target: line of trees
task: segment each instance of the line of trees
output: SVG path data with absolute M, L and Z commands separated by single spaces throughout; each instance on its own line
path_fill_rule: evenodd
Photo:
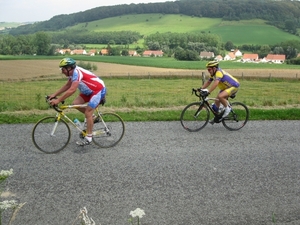
M 273 45 L 245 45 L 237 46 L 230 41 L 223 43 L 217 35 L 206 33 L 194 34 L 196 33 L 157 33 L 145 37 L 144 48 L 154 50 L 162 50 L 169 57 L 173 56 L 179 60 L 199 60 L 199 52 L 206 51 L 214 52 L 215 55 L 221 54 L 237 48 L 242 51 L 258 53 L 261 58 L 270 53 L 275 54 L 285 54 L 287 59 L 295 59 L 300 51 L 300 41 L 294 40 L 284 42 Z M 51 35 L 47 32 L 38 32 L 34 34 L 13 36 L 11 35 L 4 35 L 0 36 L 0 54 L 5 55 L 54 55 L 57 48 L 70 48 L 71 45 L 75 46 L 84 43 L 106 43 L 110 49 L 111 55 L 119 55 L 121 51 L 123 55 L 128 55 L 128 47 L 123 48 L 131 43 L 140 39 L 140 34 L 136 32 L 122 32 L 86 33 L 81 34 L 69 32 L 56 33 Z M 140 54 L 144 49 L 138 48 L 137 50 Z M 112 48 L 111 45 L 120 45 Z M 298 63 L 297 60 L 290 63 Z
M 270 0 L 225 0 L 180 0 L 178 1 L 161 3 L 137 4 L 109 6 L 98 7 L 82 12 L 75 13 L 68 15 L 57 15 L 47 21 L 39 22 L 14 28 L 10 32 L 11 35 L 32 34 L 41 31 L 56 31 L 61 30 L 69 26 L 75 25 L 79 23 L 86 23 L 92 21 L 129 14 L 161 13 L 164 14 L 180 14 L 199 17 L 218 18 L 222 18 L 225 20 L 258 19 L 267 20 L 270 24 L 293 34 L 297 34 L 297 28 L 300 28 L 300 2 L 287 0 L 278 1 Z

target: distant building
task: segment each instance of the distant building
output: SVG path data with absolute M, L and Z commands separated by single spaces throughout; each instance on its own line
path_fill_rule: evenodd
M 235 54 L 232 52 L 230 52 L 227 54 L 226 55 L 224 58 L 224 60 L 235 60 L 236 58 Z
M 272 54 L 268 54 L 265 58 L 265 60 L 268 62 L 277 63 L 281 64 L 279 63 L 284 63 L 286 58 L 285 55 L 278 55 Z
M 244 54 L 242 58 L 242 61 L 245 62 L 257 62 L 259 58 L 258 54 Z
M 146 50 L 143 52 L 143 56 L 148 57 L 152 56 L 157 57 L 162 57 L 163 55 L 163 51 L 159 50 Z
M 209 52 L 203 51 L 202 53 L 201 51 L 199 56 L 201 59 L 208 58 L 206 59 L 214 58 L 215 57 L 214 52 Z

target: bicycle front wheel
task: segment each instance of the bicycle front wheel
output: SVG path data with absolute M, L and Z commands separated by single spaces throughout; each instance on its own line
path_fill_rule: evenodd
M 115 146 L 116 144 L 120 142 L 124 135 L 125 129 L 125 125 L 121 117 L 118 115 L 114 113 L 102 113 L 100 117 L 95 120 L 100 122 L 95 122 L 93 128 L 93 142 L 97 145 L 103 148 L 107 148 Z
M 200 130 L 204 128 L 207 124 L 209 120 L 210 113 L 209 110 L 206 105 L 205 105 L 201 102 L 195 102 L 186 106 L 183 110 L 180 117 L 181 124 L 183 128 L 191 132 L 195 132 Z
M 238 130 L 245 126 L 249 118 L 249 111 L 247 107 L 247 106 L 242 103 L 238 102 L 234 102 L 230 104 L 232 109 L 228 116 L 225 117 L 222 121 L 223 124 L 225 128 L 229 130 L 234 131 Z
M 69 143 L 71 134 L 70 129 L 67 123 L 63 120 L 59 120 L 58 122 L 56 117 L 52 116 L 53 117 L 46 117 L 38 121 L 34 127 L 32 133 L 32 138 L 33 142 L 37 149 L 47 154 L 56 153 L 64 149 L 68 144 Z

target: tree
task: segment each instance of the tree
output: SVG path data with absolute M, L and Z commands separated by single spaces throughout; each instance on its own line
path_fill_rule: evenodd
M 235 48 L 234 44 L 230 41 L 227 41 L 224 46 L 224 48 L 228 51 L 230 51 Z
M 37 48 L 37 55 L 47 55 L 49 52 L 51 40 L 50 36 L 47 33 L 43 32 L 39 32 L 35 34 L 35 44 Z

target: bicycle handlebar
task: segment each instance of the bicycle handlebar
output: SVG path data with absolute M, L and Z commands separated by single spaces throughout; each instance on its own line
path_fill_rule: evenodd
M 193 88 L 192 90 L 192 94 L 194 94 L 198 97 L 200 98 L 204 98 L 208 96 L 207 93 L 208 92 L 204 92 L 200 89 L 197 89 Z
M 62 111 L 58 106 L 59 105 L 51 105 L 50 102 L 52 99 L 57 99 L 57 97 L 51 98 L 50 100 L 50 96 L 45 96 L 46 102 L 51 106 L 49 107 L 53 107 L 55 111 L 59 112 L 63 112 Z M 60 103 L 64 104 L 64 101 L 63 101 Z

